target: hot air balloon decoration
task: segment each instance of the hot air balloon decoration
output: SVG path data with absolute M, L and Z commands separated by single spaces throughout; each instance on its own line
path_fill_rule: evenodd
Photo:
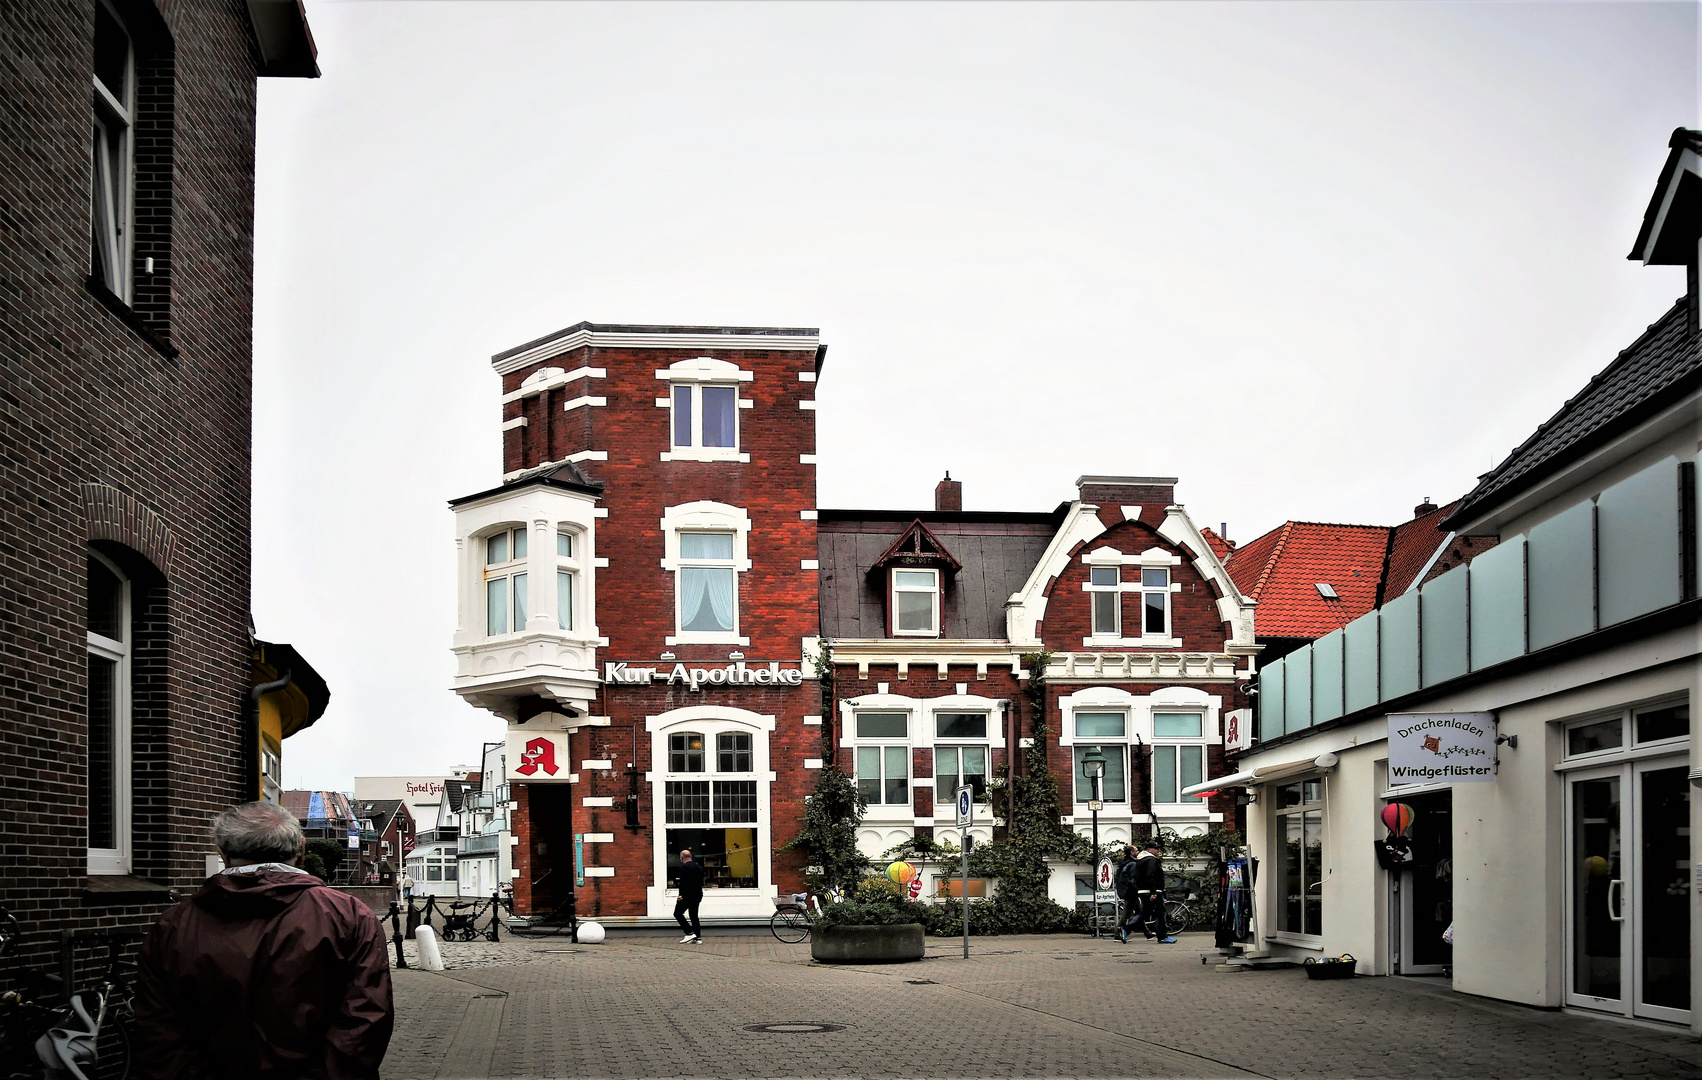
M 887 868 L 887 875 L 891 881 L 901 886 L 906 885 L 916 876 L 916 868 L 909 863 L 901 860 L 891 863 Z
M 1381 820 L 1393 836 L 1405 836 L 1417 815 L 1410 805 L 1397 802 L 1386 805 L 1381 812 Z

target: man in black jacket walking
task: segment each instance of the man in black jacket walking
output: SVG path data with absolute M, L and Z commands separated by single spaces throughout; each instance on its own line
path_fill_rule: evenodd
M 1156 936 L 1160 943 L 1175 943 L 1176 939 L 1168 934 L 1165 922 L 1165 882 L 1159 843 L 1156 838 L 1148 841 L 1146 848 L 1135 858 L 1134 885 L 1136 894 L 1141 906 L 1145 934 L 1150 939 Z
M 677 877 L 678 887 L 678 898 L 674 915 L 685 934 L 680 943 L 699 944 L 703 941 L 699 916 L 699 907 L 702 901 L 705 873 L 702 865 L 694 861 L 690 849 L 680 851 L 680 866 Z

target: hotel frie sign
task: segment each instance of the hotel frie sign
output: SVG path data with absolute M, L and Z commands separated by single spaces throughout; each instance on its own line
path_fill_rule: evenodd
M 1496 726 L 1493 712 L 1475 713 L 1435 713 L 1393 714 L 1389 715 L 1389 779 L 1392 784 L 1427 784 L 1473 782 L 1492 782 L 1495 778 Z
M 802 685 L 805 673 L 799 668 L 782 669 L 779 662 L 749 665 L 742 661 L 716 666 L 697 666 L 678 663 L 672 665 L 642 666 L 629 662 L 606 662 L 603 683 L 613 686 L 648 686 L 656 684 L 679 686 L 695 691 L 711 686 L 747 687 L 754 686 L 796 687 Z

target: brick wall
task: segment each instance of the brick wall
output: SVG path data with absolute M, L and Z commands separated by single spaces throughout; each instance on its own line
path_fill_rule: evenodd
M 1171 636 L 1180 639 L 1182 651 L 1221 651 L 1229 633 L 1217 607 L 1218 589 L 1191 565 L 1198 556 L 1184 547 L 1161 538 L 1153 525 L 1146 524 L 1144 509 L 1142 521 L 1126 522 L 1120 518 L 1100 536 L 1071 550 L 1065 570 L 1051 585 L 1044 619 L 1037 628 L 1048 649 L 1059 651 L 1081 651 L 1091 631 L 1091 598 L 1083 588 L 1091 570 L 1080 557 L 1091 550 L 1108 545 L 1130 556 L 1156 547 L 1182 559 L 1181 564 L 1170 567 L 1172 581 L 1181 585 L 1181 591 L 1171 593 Z M 1122 624 L 1124 636 L 1139 636 L 1141 601 L 1138 593 L 1123 593 Z M 1123 581 L 1137 580 L 1138 567 L 1123 567 Z
M 153 254 L 154 277 L 138 274 L 134 312 L 117 311 L 90 288 L 90 90 L 94 4 L 18 0 L 0 7 L 0 77 L 9 88 L 0 105 L 0 413 L 0 731 L 0 816 L 8 825 L 0 897 L 39 948 L 61 927 L 145 924 L 162 905 L 86 899 L 86 549 L 96 539 L 136 581 L 134 711 L 135 872 L 151 881 L 182 887 L 200 880 L 209 846 L 208 818 L 244 792 L 239 721 L 249 668 L 251 311 L 255 77 L 252 39 L 241 4 L 167 4 L 163 16 L 175 49 L 160 52 L 146 5 L 120 4 L 138 42 L 136 263 Z

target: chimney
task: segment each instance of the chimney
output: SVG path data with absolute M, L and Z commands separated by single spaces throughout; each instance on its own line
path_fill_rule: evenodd
M 944 479 L 936 485 L 935 496 L 935 512 L 960 512 L 963 508 L 962 484 L 958 481 L 953 481 L 947 471 Z
M 1425 496 L 1422 502 L 1414 508 L 1414 518 L 1416 519 L 1436 511 L 1440 508 L 1431 501 L 1429 496 Z
M 1147 477 L 1083 475 L 1076 480 L 1080 501 L 1106 507 L 1140 507 L 1140 520 L 1151 526 L 1156 526 L 1164 519 L 1166 507 L 1175 503 L 1174 488 L 1178 480 L 1173 477 Z

